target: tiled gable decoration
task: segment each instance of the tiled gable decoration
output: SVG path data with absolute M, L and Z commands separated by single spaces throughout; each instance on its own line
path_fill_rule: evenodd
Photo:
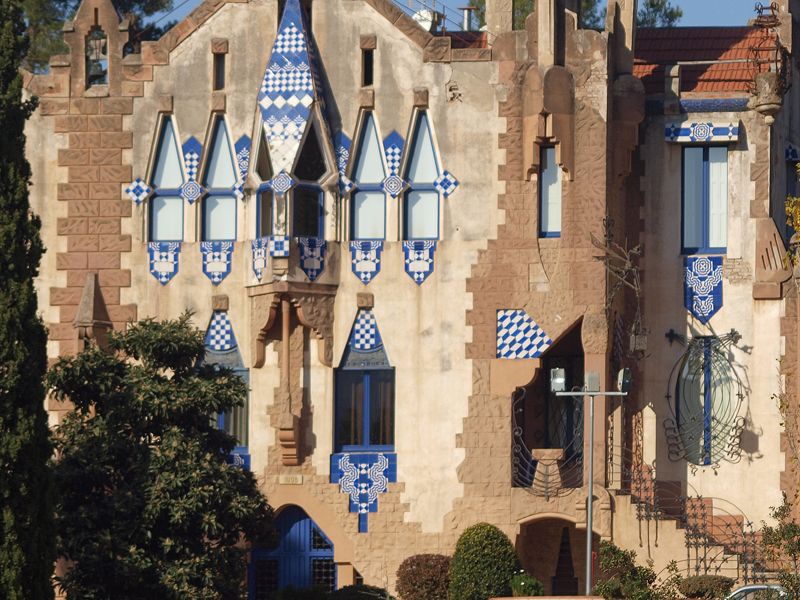
M 351 265 L 353 273 L 366 285 L 370 283 L 375 276 L 380 272 L 381 260 L 381 255 L 383 248 L 383 240 L 370 240 L 368 241 L 350 241 L 351 259 Z
M 348 494 L 350 512 L 358 514 L 358 531 L 365 534 L 368 530 L 368 513 L 378 511 L 378 495 L 387 491 L 389 483 L 397 482 L 397 458 L 395 453 L 341 453 L 331 455 L 331 483 L 339 483 L 340 492 Z
M 186 181 L 181 188 L 181 195 L 185 200 L 191 204 L 200 198 L 204 191 L 202 186 L 198 183 L 197 179 L 202 151 L 202 144 L 194 137 L 190 137 L 183 145 L 182 149 L 186 174 Z
M 506 359 L 527 359 L 540 357 L 548 347 L 552 345 L 552 340 L 546 333 L 527 313 L 524 309 L 502 309 L 497 311 L 496 358 Z
M 166 285 L 178 272 L 179 266 L 179 255 L 181 247 L 180 242 L 148 242 L 149 266 L 150 272 L 162 285 Z
M 234 247 L 234 243 L 229 241 L 209 241 L 205 242 L 201 242 L 200 247 L 202 258 L 202 263 L 203 273 L 211 280 L 214 285 L 218 285 L 231 271 L 231 260 Z
M 244 186 L 246 181 L 249 168 L 250 158 L 251 138 L 246 135 L 242 135 L 235 143 L 236 160 L 238 177 L 236 183 L 233 188 L 234 195 L 240 200 L 244 200 Z
M 377 321 L 372 310 L 360 309 L 352 328 L 348 344 L 352 351 L 358 353 L 371 353 L 382 347 L 382 339 L 377 325 Z
M 325 256 L 327 248 L 327 241 L 318 238 L 304 237 L 298 238 L 298 244 L 300 256 L 300 267 L 311 282 L 315 281 L 324 270 Z
M 237 343 L 230 320 L 226 311 L 215 311 L 208 327 L 204 341 L 206 348 L 214 352 L 226 352 L 232 350 L 237 347 Z
M 716 256 L 704 257 L 689 257 L 685 258 L 684 301 L 686 309 L 702 323 L 706 324 L 717 311 L 722 307 L 723 301 L 722 277 L 723 273 L 722 256 Z
M 388 175 L 382 184 L 385 192 L 393 198 L 397 198 L 404 190 L 408 185 L 400 176 L 400 169 L 404 145 L 404 140 L 397 131 L 393 130 L 386 138 L 383 143 L 384 151 L 388 168 Z
M 680 143 L 733 142 L 738 141 L 739 131 L 739 125 L 734 123 L 690 122 L 677 123 L 673 122 L 666 125 L 665 130 L 665 138 L 667 142 Z

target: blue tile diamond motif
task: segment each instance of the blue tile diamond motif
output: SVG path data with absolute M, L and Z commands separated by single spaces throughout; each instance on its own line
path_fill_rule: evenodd
M 288 257 L 290 253 L 290 240 L 289 236 L 284 236 L 276 235 L 269 238 L 268 247 L 270 256 L 275 257 Z
M 377 321 L 372 310 L 365 309 L 361 309 L 358 313 L 350 333 L 349 346 L 354 352 L 361 353 L 369 353 L 374 351 L 382 346 L 382 339 L 377 325 Z
M 200 158 L 202 154 L 202 144 L 193 136 L 186 140 L 182 147 L 187 178 L 191 180 L 197 180 L 200 162 Z
M 353 273 L 366 285 L 380 272 L 381 260 L 381 255 L 383 248 L 383 240 L 369 240 L 367 241 L 350 241 L 351 259 L 351 265 Z
M 413 241 L 403 241 L 403 248 L 405 267 L 406 273 L 420 286 L 434 270 L 434 256 L 436 248 L 436 241 L 432 240 L 417 240 Z
M 502 309 L 497 311 L 496 357 L 504 359 L 527 359 L 540 357 L 547 348 L 552 345 L 552 340 L 538 324 L 522 309 Z
M 237 345 L 236 340 L 230 320 L 226 311 L 214 311 L 213 315 L 209 324 L 204 341 L 206 348 L 216 352 L 227 351 L 234 349 Z
M 459 181 L 448 171 L 444 170 L 434 183 L 435 188 L 446 198 L 450 196 L 456 189 L 459 185 Z
M 244 185 L 246 181 L 249 168 L 250 158 L 251 137 L 244 135 L 239 138 L 235 144 L 237 171 L 238 178 L 236 183 L 233 188 L 234 195 L 240 200 L 244 200 Z
M 203 273 L 211 280 L 214 285 L 218 285 L 231 272 L 231 260 L 234 247 L 234 243 L 229 241 L 210 241 L 206 242 L 201 242 L 200 247 L 202 258 L 202 263 Z
M 181 246 L 180 242 L 148 242 L 149 266 L 150 272 L 162 285 L 166 285 L 178 272 L 179 266 L 179 255 Z
M 350 512 L 359 514 L 359 533 L 366 533 L 368 529 L 368 514 L 378 510 L 378 496 L 388 490 L 388 484 L 397 482 L 397 459 L 395 453 L 341 453 L 331 455 L 331 483 L 339 483 L 340 492 L 348 494 Z
M 309 40 L 304 16 L 298 0 L 287 0 L 259 93 L 258 102 L 264 125 L 264 131 L 268 143 L 273 172 L 290 171 L 292 167 L 311 114 L 311 107 L 316 99 L 315 81 L 309 49 Z
M 252 241 L 251 249 L 252 251 L 252 269 L 258 281 L 261 281 L 265 270 L 267 269 L 269 252 L 269 237 L 261 237 Z
M 141 178 L 136 178 L 125 190 L 125 192 L 133 201 L 137 206 L 147 199 L 152 190 Z
M 718 256 L 710 257 L 686 257 L 685 262 L 684 297 L 686 309 L 694 315 L 701 323 L 706 324 L 723 305 L 723 289 L 722 282 L 723 272 L 722 257 Z
M 346 171 L 350 156 L 351 141 L 348 135 L 342 131 L 338 131 L 334 136 L 334 145 L 336 157 L 337 168 L 340 175 L 344 175 Z
M 382 183 L 383 190 L 393 198 L 397 198 L 402 193 L 406 186 L 406 182 L 403 179 L 396 175 L 389 175 Z
M 665 126 L 665 138 L 667 142 L 682 143 L 709 142 L 738 142 L 739 128 L 738 124 L 728 123 L 720 123 L 704 122 L 702 123 L 670 123 Z
M 400 174 L 401 161 L 404 145 L 404 140 L 397 131 L 393 130 L 385 139 L 383 143 L 389 174 L 397 176 Z
M 185 200 L 191 204 L 193 203 L 201 197 L 203 193 L 203 187 L 194 180 L 187 180 L 180 188 L 181 195 Z
M 321 238 L 303 237 L 299 237 L 298 241 L 300 260 L 300 266 L 311 282 L 315 281 L 324 269 L 325 257 L 327 246 L 327 242 Z
M 284 171 L 281 172 L 268 182 L 269 187 L 278 195 L 283 195 L 295 185 L 294 179 Z

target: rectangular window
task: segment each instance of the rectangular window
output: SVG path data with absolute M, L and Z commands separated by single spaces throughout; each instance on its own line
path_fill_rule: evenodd
M 352 210 L 353 208 L 351 238 L 355 240 L 370 239 L 385 239 L 385 196 L 383 191 L 366 191 L 353 194 Z
M 322 222 L 322 193 L 319 189 L 306 187 L 298 187 L 292 192 L 293 215 L 293 221 L 292 228 L 294 237 L 323 237 Z
M 226 59 L 224 53 L 215 53 L 213 56 L 213 90 L 223 90 L 225 87 L 225 67 Z
M 150 217 L 150 241 L 182 241 L 183 235 L 183 201 L 181 197 L 156 196 L 152 198 L 150 205 L 151 212 Z
M 405 197 L 405 239 L 409 240 L 422 239 L 438 239 L 439 194 L 435 191 L 426 191 L 410 190 Z
M 247 398 L 242 406 L 237 406 L 221 415 L 218 422 L 218 426 L 236 439 L 237 447 L 246 448 L 248 445 L 248 404 Z
M 257 237 L 262 237 L 271 236 L 273 231 L 273 195 L 271 190 L 265 190 L 258 193 L 258 226 Z
M 203 202 L 203 241 L 230 241 L 236 239 L 236 198 L 231 196 L 209 196 Z
M 684 147 L 683 152 L 682 231 L 682 248 L 684 253 L 724 253 L 727 245 L 728 168 L 727 163 L 727 148 L 719 146 L 711 147 Z
M 362 86 L 364 87 L 373 85 L 374 62 L 374 49 L 362 49 Z
M 539 193 L 540 205 L 540 237 L 560 237 L 562 224 L 562 172 L 556 161 L 556 147 L 541 147 L 540 153 Z
M 342 451 L 366 448 L 392 450 L 394 443 L 394 369 L 372 369 L 370 370 L 337 370 L 336 375 L 335 444 L 336 451 Z

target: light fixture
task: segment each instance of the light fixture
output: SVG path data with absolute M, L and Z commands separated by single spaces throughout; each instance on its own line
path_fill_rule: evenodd
M 565 391 L 566 387 L 566 382 L 565 369 L 561 368 L 552 368 L 550 371 L 550 390 L 553 392 L 561 392 Z

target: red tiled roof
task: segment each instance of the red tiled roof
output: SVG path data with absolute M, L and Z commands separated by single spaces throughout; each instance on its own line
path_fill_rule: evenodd
M 763 30 L 753 27 L 676 27 L 672 28 L 643 28 L 637 31 L 635 43 L 635 56 L 634 75 L 642 78 L 647 94 L 659 94 L 664 92 L 664 65 L 695 61 L 738 61 L 729 63 L 719 63 L 707 65 L 681 65 L 681 91 L 704 93 L 738 93 L 747 92 L 754 75 L 754 67 L 749 61 L 753 54 L 753 49 L 759 47 L 764 43 Z

